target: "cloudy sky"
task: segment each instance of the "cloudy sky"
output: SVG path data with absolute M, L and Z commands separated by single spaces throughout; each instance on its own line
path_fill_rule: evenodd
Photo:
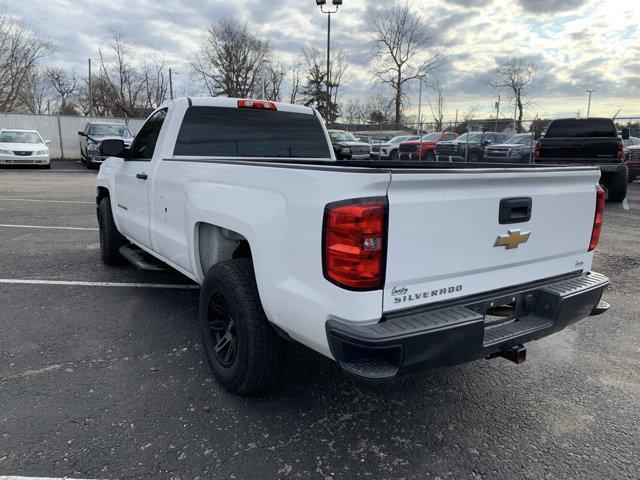
M 525 116 L 573 115 L 580 110 L 584 116 L 587 108 L 587 89 L 596 89 L 591 114 L 612 115 L 621 108 L 621 115 L 640 115 L 640 7 L 637 0 L 408 0 L 427 21 L 448 62 L 434 74 L 445 90 L 448 119 L 476 104 L 488 115 L 498 94 L 485 84 L 497 61 L 513 56 L 524 56 L 536 62 L 538 69 L 536 86 L 531 95 L 534 102 Z M 247 22 L 251 30 L 269 39 L 277 56 L 284 61 L 292 61 L 304 46 L 317 46 L 324 49 L 326 40 L 326 17 L 320 13 L 313 0 L 0 0 L 8 11 L 26 23 L 35 31 L 53 41 L 58 51 L 52 62 L 75 68 L 79 74 L 85 74 L 87 57 L 97 58 L 98 48 L 108 42 L 107 29 L 112 26 L 119 30 L 141 59 L 154 52 L 163 53 L 177 72 L 178 91 L 187 90 L 188 58 L 198 47 L 202 25 L 224 18 L 234 18 Z M 367 67 L 371 57 L 370 18 L 376 10 L 388 4 L 387 0 L 344 0 L 344 5 L 333 19 L 332 47 L 348 50 L 353 65 L 351 79 L 344 93 L 350 97 L 364 97 L 375 88 Z M 409 94 L 412 107 L 417 106 L 417 89 Z

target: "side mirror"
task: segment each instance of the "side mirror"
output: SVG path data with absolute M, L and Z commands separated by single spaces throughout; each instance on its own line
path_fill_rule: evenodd
M 490 140 L 486 139 L 488 140 L 483 140 L 482 145 L 485 146 L 492 144 L 493 142 L 494 141 Z
M 51 140 L 45 140 L 45 142 L 43 142 L 47 145 L 50 145 L 51 144 Z
M 628 128 L 623 128 L 622 131 L 622 139 L 625 140 L 629 140 L 630 138 L 630 129 Z
M 126 149 L 124 141 L 120 139 L 106 139 L 101 142 L 99 146 L 99 153 L 104 156 L 111 157 L 118 157 L 125 158 Z
M 87 137 L 87 134 L 85 132 L 81 131 L 80 132 L 79 130 L 78 135 L 82 137 Z

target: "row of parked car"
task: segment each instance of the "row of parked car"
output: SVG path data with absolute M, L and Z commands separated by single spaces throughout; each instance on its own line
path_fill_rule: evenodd
M 433 132 L 422 136 L 408 135 L 394 137 L 385 141 L 376 141 L 367 136 L 356 136 L 349 132 L 337 130 L 330 131 L 337 159 L 358 160 L 368 159 L 416 161 L 460 161 L 498 163 L 529 163 L 533 160 L 536 142 L 533 133 L 526 133 L 509 136 L 496 132 L 482 132 L 459 135 L 453 132 Z M 623 140 L 623 155 L 629 170 L 628 182 L 632 182 L 640 178 L 640 137 L 630 137 Z
M 519 134 L 511 136 L 497 132 L 473 132 L 460 135 L 454 132 L 434 132 L 419 136 L 415 135 L 398 136 L 384 142 L 367 141 L 362 137 L 356 137 L 348 132 L 333 129 L 330 133 L 337 159 L 370 159 L 410 161 L 459 161 L 478 162 L 482 161 L 520 163 L 528 163 L 534 147 L 535 142 L 532 134 Z M 359 151 L 356 157 L 351 150 L 355 148 Z
M 536 145 L 540 145 L 533 133 L 526 133 L 509 136 L 500 132 L 470 132 L 459 136 L 456 132 L 433 132 L 423 135 L 409 135 L 397 136 L 386 141 L 378 141 L 366 136 L 358 136 L 343 130 L 329 130 L 336 158 L 340 160 L 376 160 L 468 162 L 507 163 L 529 163 L 536 159 Z M 0 133 L 0 165 L 31 165 L 50 168 L 49 140 L 44 140 L 36 130 L 2 129 Z M 88 168 L 96 168 L 106 159 L 99 151 L 100 142 L 106 139 L 122 139 L 128 147 L 134 138 L 127 125 L 109 122 L 88 122 L 83 131 L 78 132 L 81 161 Z M 622 135 L 622 151 L 616 155 L 622 155 L 628 170 L 628 183 L 640 178 L 640 138 Z M 563 122 L 575 122 L 579 125 L 595 125 L 603 119 L 570 120 L 554 121 L 559 125 Z

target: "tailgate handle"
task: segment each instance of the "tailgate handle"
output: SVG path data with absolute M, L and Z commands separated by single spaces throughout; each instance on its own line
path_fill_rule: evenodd
M 510 198 L 502 199 L 500 203 L 499 218 L 499 224 L 510 224 L 527 222 L 531 219 L 532 199 L 528 197 L 524 197 L 520 198 Z

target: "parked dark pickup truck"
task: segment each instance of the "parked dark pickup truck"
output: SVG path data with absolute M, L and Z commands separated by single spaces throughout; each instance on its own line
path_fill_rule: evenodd
M 587 118 L 585 119 L 559 119 L 551 122 L 544 136 L 537 142 L 534 152 L 534 162 L 541 164 L 582 165 L 598 166 L 602 173 L 600 182 L 608 192 L 609 201 L 622 202 L 626 197 L 629 171 L 624 161 L 624 153 L 622 140 L 619 136 L 613 120 L 605 118 Z

